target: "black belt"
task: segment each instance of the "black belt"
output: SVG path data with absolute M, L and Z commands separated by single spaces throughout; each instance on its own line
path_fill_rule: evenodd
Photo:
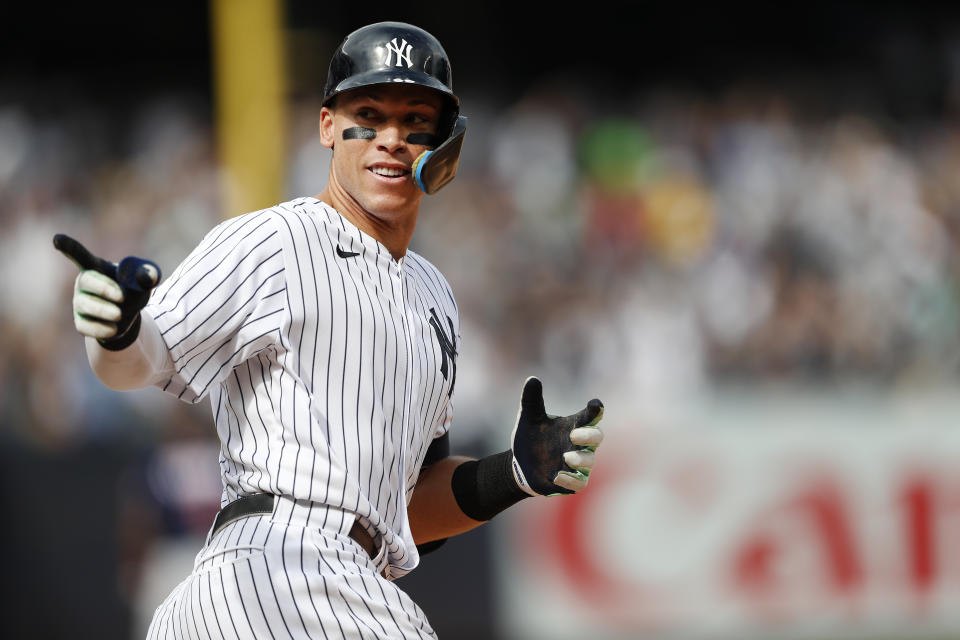
M 226 506 L 217 514 L 211 535 L 211 539 L 225 527 L 231 523 L 249 516 L 272 513 L 276 496 L 272 494 L 254 494 L 239 498 Z M 373 538 L 356 520 L 348 535 L 359 544 L 360 544 L 372 559 L 376 559 L 377 551 Z

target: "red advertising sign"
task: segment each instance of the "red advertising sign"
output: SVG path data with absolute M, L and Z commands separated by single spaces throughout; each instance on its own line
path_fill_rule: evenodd
M 506 624 L 522 637 L 653 637 L 660 633 L 683 633 L 714 637 L 830 638 L 851 634 L 875 638 L 960 636 L 960 491 L 960 430 L 903 428 L 875 425 L 854 427 L 804 428 L 642 429 L 611 433 L 598 453 L 598 463 L 587 490 L 580 495 L 531 501 L 505 514 L 497 529 L 506 552 L 499 574 Z

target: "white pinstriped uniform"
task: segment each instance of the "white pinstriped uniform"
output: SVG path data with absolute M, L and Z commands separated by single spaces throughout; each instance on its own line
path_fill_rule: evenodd
M 433 637 L 423 612 L 388 580 L 408 573 L 420 561 L 405 512 L 429 444 L 450 428 L 456 368 L 449 346 L 459 351 L 459 317 L 450 286 L 436 268 L 411 250 L 397 262 L 380 242 L 356 228 L 328 205 L 308 196 L 225 221 L 214 228 L 171 276 L 156 288 L 144 312 L 153 317 L 175 362 L 176 373 L 159 387 L 187 402 L 198 402 L 209 393 L 221 447 L 222 505 L 254 492 L 280 495 L 272 515 L 252 516 L 228 525 L 200 551 L 194 571 L 157 611 L 148 637 Z M 380 555 L 372 560 L 347 534 L 356 518 L 380 545 Z

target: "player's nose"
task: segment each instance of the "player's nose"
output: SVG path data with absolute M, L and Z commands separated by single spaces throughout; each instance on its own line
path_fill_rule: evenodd
M 388 152 L 392 153 L 404 147 L 406 144 L 403 131 L 399 125 L 391 123 L 387 123 L 379 132 L 377 138 L 378 147 Z

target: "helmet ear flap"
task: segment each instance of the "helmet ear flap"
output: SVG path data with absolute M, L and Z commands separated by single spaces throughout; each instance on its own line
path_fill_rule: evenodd
M 439 118 L 436 135 L 442 140 L 445 140 L 452 136 L 457 123 L 458 118 L 460 114 L 459 104 L 452 100 L 446 98 L 444 108 Z
M 463 116 L 458 116 L 455 122 L 454 129 L 442 144 L 435 149 L 423 153 L 414 162 L 412 168 L 415 182 L 420 189 L 428 194 L 433 194 L 451 181 L 456 175 L 459 158 L 465 134 L 467 118 Z

